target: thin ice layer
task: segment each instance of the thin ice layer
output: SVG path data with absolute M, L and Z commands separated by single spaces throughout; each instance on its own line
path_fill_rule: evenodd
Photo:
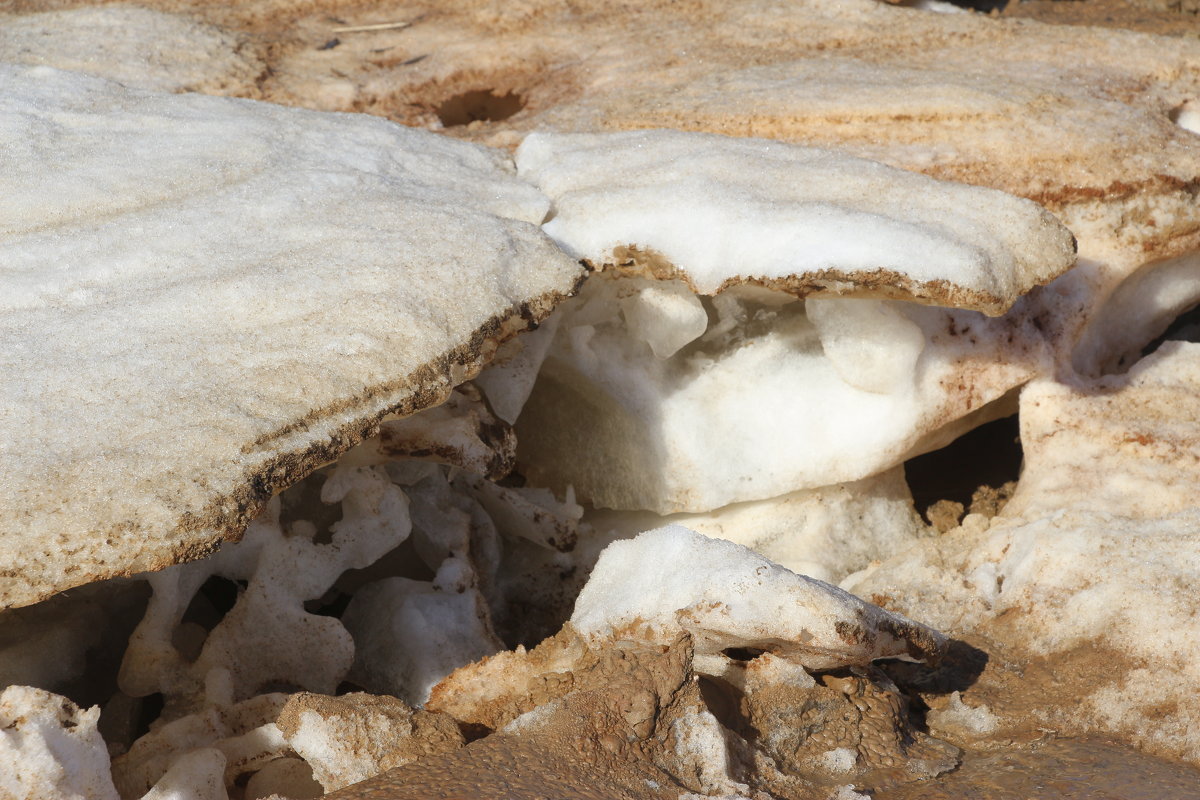
M 786 289 L 800 296 L 821 294 L 909 299 L 1000 314 L 1030 288 L 1048 282 L 1074 264 L 1074 241 L 1062 224 L 1038 205 L 997 191 L 945 182 L 833 151 L 754 139 L 657 130 L 606 134 L 531 134 L 517 151 L 518 171 L 549 195 L 555 208 L 545 230 L 568 251 L 593 263 L 627 265 L 640 272 L 682 278 L 701 294 L 713 294 L 734 283 L 754 282 Z
M 496 343 L 544 313 L 578 278 L 578 268 L 531 224 L 542 220 L 548 201 L 513 177 L 511 164 L 500 154 L 371 118 L 326 114 L 197 95 L 159 95 L 48 68 L 2 67 L 0 203 L 0 371 L 5 377 L 0 393 L 0 559 L 6 566 L 0 605 L 23 605 L 55 591 L 116 574 L 153 569 L 205 553 L 224 537 L 236 536 L 272 493 L 355 444 L 385 412 L 407 413 L 436 402 L 489 356 Z

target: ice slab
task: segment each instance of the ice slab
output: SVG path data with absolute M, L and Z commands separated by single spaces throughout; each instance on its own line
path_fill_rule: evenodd
M 753 139 L 656 130 L 605 134 L 530 134 L 516 152 L 518 171 L 550 196 L 554 210 L 544 229 L 569 252 L 596 265 L 618 265 L 635 273 L 682 279 L 700 294 L 714 294 L 732 285 L 749 282 L 798 294 L 906 299 L 1001 314 L 1023 293 L 1056 277 L 1074 264 L 1074 242 L 1069 232 L 1048 212 L 1031 202 L 996 191 L 946 182 L 832 151 Z
M 159 568 L 209 552 L 222 539 L 236 537 L 272 494 L 357 443 L 388 413 L 405 414 L 438 402 L 487 358 L 500 341 L 543 315 L 578 279 L 579 268 L 537 230 L 548 201 L 517 179 L 504 155 L 367 117 L 325 114 L 225 98 L 151 93 L 52 68 L 2 66 L 0 133 L 6 160 L 0 172 L 0 278 L 0 369 L 4 375 L 0 421 L 0 559 L 7 567 L 0 584 L 0 606 L 24 605 L 62 589 L 109 576 Z

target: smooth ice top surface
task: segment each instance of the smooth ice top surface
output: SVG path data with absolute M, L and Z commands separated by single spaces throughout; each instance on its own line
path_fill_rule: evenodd
M 544 229 L 570 253 L 598 264 L 614 264 L 657 275 L 683 278 L 702 294 L 714 294 L 729 285 L 750 282 L 782 288 L 801 296 L 819 294 L 907 299 L 1001 314 L 1023 293 L 1056 277 L 1075 263 L 1072 235 L 1048 212 L 1031 202 L 993 190 L 951 183 L 823 149 L 755 139 L 657 130 L 602 134 L 530 134 L 517 152 L 518 171 L 550 195 L 554 211 Z
M 842 590 L 821 581 L 796 574 L 731 541 L 708 538 L 678 525 L 670 525 L 606 547 L 577 601 L 570 623 L 584 635 L 609 635 L 625 627 L 642 625 L 668 633 L 686 630 L 695 638 L 697 654 L 714 654 L 728 648 L 757 647 L 788 657 L 811 669 L 828 669 L 850 665 L 864 665 L 877 658 L 896 657 L 908 660 L 938 660 L 947 643 L 939 632 L 867 603 Z
M 108 576 L 157 568 L 204 553 L 223 537 L 236 536 L 272 493 L 353 446 L 386 413 L 408 413 L 439 401 L 490 354 L 496 343 L 545 313 L 578 279 L 579 268 L 537 229 L 549 203 L 536 190 L 516 180 L 507 156 L 368 117 L 319 113 L 233 99 L 143 92 L 92 77 L 45 68 L 1 66 L 0 76 L 0 326 L 0 560 L 0 606 L 23 605 L 62 589 Z

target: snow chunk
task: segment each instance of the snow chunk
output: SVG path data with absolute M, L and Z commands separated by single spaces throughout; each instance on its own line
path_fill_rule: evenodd
M 42 690 L 23 686 L 8 686 L 0 695 L 0 796 L 17 800 L 119 800 L 111 777 L 108 752 L 97 727 L 100 711 L 98 706 L 83 711 L 67 699 Z
M 287 743 L 274 721 L 287 699 L 286 694 L 262 694 L 238 704 L 221 706 L 214 705 L 201 711 L 168 721 L 160 719 L 151 732 L 138 739 L 127 752 L 113 761 L 113 779 L 122 797 L 138 797 L 156 786 L 168 792 L 201 787 L 201 776 L 212 776 L 219 792 L 232 787 L 240 776 L 253 772 L 289 752 Z M 203 751 L 211 752 L 208 757 L 197 759 L 188 755 Z
M 575 284 L 581 269 L 538 230 L 549 201 L 515 177 L 506 155 L 362 115 L 326 114 L 234 99 L 144 92 L 88 76 L 40 67 L 0 66 L 0 136 L 8 159 L 0 181 L 0 369 L 6 377 L 0 399 L 0 455 L 8 476 L 0 500 L 0 558 L 13 576 L 0 581 L 0 606 L 20 605 L 95 579 L 161 567 L 205 554 L 221 538 L 236 537 L 272 494 L 350 448 L 386 413 L 407 414 L 439 401 L 491 355 L 497 343 L 541 318 Z
M 560 317 L 553 315 L 535 330 L 510 340 L 501 346 L 492 362 L 476 377 L 474 383 L 482 389 L 496 415 L 510 424 L 515 422 L 532 390 L 538 373 L 555 334 Z
M 1005 516 L 1051 517 L 1065 508 L 1076 507 L 1128 517 L 1152 519 L 1194 508 L 1198 474 L 1195 455 L 1200 446 L 1200 344 L 1172 340 L 1122 374 L 1097 380 L 1085 389 L 1051 380 L 1037 380 L 1026 388 L 1021 397 L 1021 438 L 1027 463 Z
M 337 697 L 300 693 L 290 698 L 280 715 L 279 724 L 290 745 L 312 768 L 310 772 L 325 790 L 331 792 L 423 757 L 452 751 L 464 745 L 464 741 L 456 723 L 449 716 L 413 709 L 394 697 L 353 693 Z
M 1183 256 L 1141 266 L 1125 275 L 1123 270 L 1111 269 L 1104 286 L 1095 287 L 1091 307 L 1084 316 L 1086 323 L 1071 356 L 1072 365 L 1082 374 L 1096 376 L 1104 373 L 1123 371 L 1139 359 L 1142 347 L 1164 331 L 1177 316 L 1200 303 L 1200 254 L 1193 252 Z
M 516 442 L 511 427 L 500 422 L 487 407 L 478 388 L 470 383 L 456 387 L 446 402 L 417 414 L 398 420 L 386 420 L 380 426 L 379 435 L 371 438 L 346 455 L 341 463 L 372 464 L 385 463 L 390 460 L 423 460 L 456 466 L 473 473 L 497 480 L 508 474 L 514 465 Z
M 700 293 L 712 294 L 736 283 L 755 282 L 787 289 L 799 295 L 824 294 L 911 299 L 1001 314 L 1023 293 L 1054 278 L 1074 264 L 1074 242 L 1069 232 L 1048 212 L 1031 202 L 988 189 L 952 184 L 830 151 L 763 140 L 661 130 L 600 134 L 530 134 L 517 151 L 518 171 L 550 195 L 555 213 L 544 229 L 571 253 L 594 263 L 630 266 L 641 259 L 640 270 L 684 278 Z
M 826 583 L 795 574 L 734 543 L 707 538 L 675 524 L 645 533 L 632 540 L 613 543 L 603 552 L 579 598 L 570 623 L 584 635 L 603 636 L 626 626 L 645 625 L 663 637 L 684 629 L 696 639 L 696 656 L 715 655 L 728 648 L 755 647 L 795 660 L 808 669 L 821 670 L 850 665 L 865 665 L 878 658 L 893 657 L 907 660 L 938 661 L 947 643 L 942 634 L 898 615 L 888 613 Z
M 841 379 L 851 387 L 867 392 L 886 394 L 901 388 L 915 374 L 917 361 L 925 346 L 925 337 L 921 327 L 901 313 L 891 304 L 878 301 L 847 301 L 836 299 L 812 298 L 805 303 L 806 316 L 816 327 L 824 353 Z
M 681 348 L 704 334 L 708 326 L 708 315 L 698 298 L 683 284 L 671 280 L 644 286 L 631 295 L 621 300 L 621 310 L 631 335 L 647 342 L 656 357 L 664 359 L 669 358 Z
M 1048 723 L 1071 735 L 1093 732 L 1126 737 L 1154 753 L 1200 761 L 1200 715 L 1191 690 L 1200 680 L 1200 624 L 1195 611 L 1195 580 L 1200 571 L 1200 515 L 1195 500 L 1200 482 L 1200 343 L 1168 342 L 1124 374 L 1071 385 L 1045 379 L 1027 386 L 1020 401 L 1025 464 L 1017 492 L 990 526 L 965 527 L 914 546 L 844 584 L 864 596 L 886 594 L 897 607 L 919 608 L 925 620 L 1001 641 L 1016 651 L 1068 663 L 1073 654 L 1092 653 L 1112 664 L 1103 677 L 1062 696 L 1063 702 L 1038 711 Z M 995 706 L 992 712 L 1004 718 L 1004 707 Z
M 927 720 L 929 724 L 936 726 L 939 730 L 956 729 L 978 736 L 985 736 L 995 731 L 1000 723 L 998 719 L 986 705 L 971 707 L 962 702 L 960 692 L 954 691 L 950 696 L 948 705 L 942 709 L 933 710 L 927 713 Z
M 145 796 L 142 800 L 227 800 L 224 777 L 226 765 L 225 755 L 216 748 L 200 748 L 187 753 L 180 757 Z

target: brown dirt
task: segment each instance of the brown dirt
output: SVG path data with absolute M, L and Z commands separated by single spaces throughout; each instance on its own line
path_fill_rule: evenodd
M 494 735 L 473 743 L 456 752 L 424 760 L 328 795 L 331 800 L 552 800 L 676 800 L 683 791 L 672 784 L 651 785 L 663 779 L 663 775 L 647 763 L 621 762 L 614 771 L 614 765 L 594 760 L 589 750 L 576 747 L 578 741 L 559 736 L 530 737 Z
M 545 715 L 526 724 L 519 733 L 498 731 L 469 745 L 464 750 L 424 760 L 361 784 L 361 788 L 332 796 L 348 798 L 566 798 L 675 798 L 688 789 L 703 790 L 670 757 L 673 722 L 700 704 L 699 689 L 690 681 L 691 647 L 686 638 L 666 647 L 622 640 L 604 648 L 591 648 L 568 627 L 530 653 L 505 653 L 459 671 L 435 688 L 427 708 L 450 709 L 460 721 L 475 730 L 495 730 L 537 707 Z
M 1200 4 L 1193 0 L 1084 0 L 1077 2 L 1064 2 L 1060 0 L 1029 0 L 1025 2 L 1009 2 L 1001 15 L 1005 17 L 1034 19 L 1049 24 L 1080 25 L 1115 28 L 1172 36 L 1189 37 L 1200 37 Z
M 1143 755 L 1125 746 L 1099 739 L 1052 739 L 1029 746 L 997 752 L 969 754 L 960 769 L 937 780 L 916 785 L 905 785 L 875 793 L 875 800 L 1077 800 L 1195 800 L 1200 797 L 1200 773 L 1191 768 Z

